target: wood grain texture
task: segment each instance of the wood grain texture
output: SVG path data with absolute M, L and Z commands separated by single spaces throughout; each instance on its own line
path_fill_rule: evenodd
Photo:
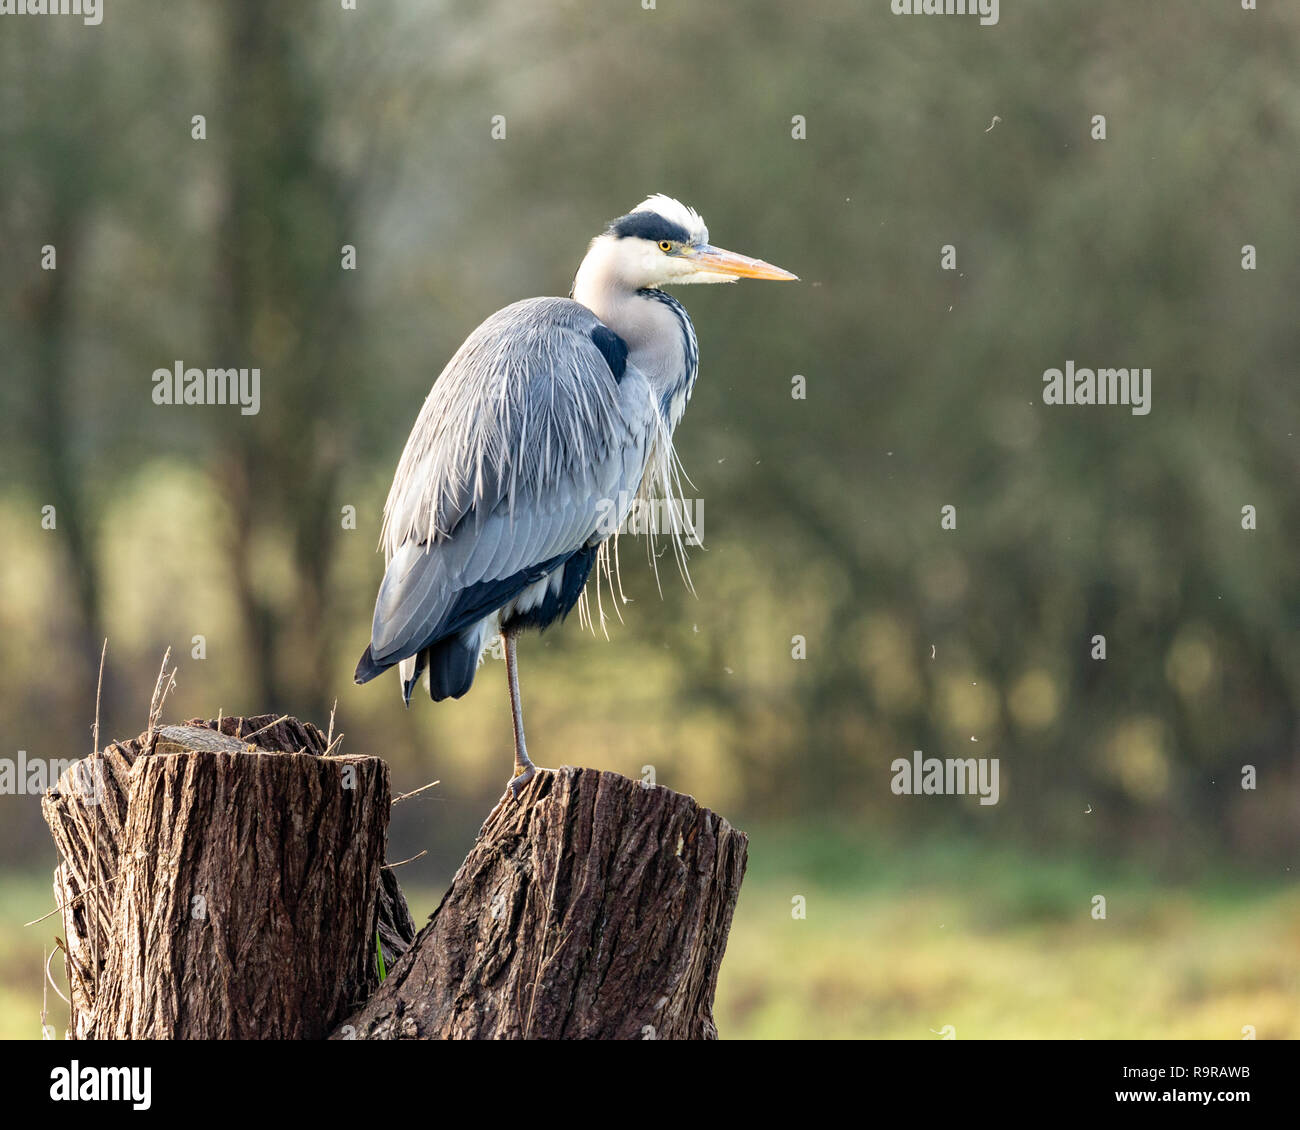
M 99 756 L 97 803 L 69 779 L 43 799 L 43 810 L 61 855 L 54 891 L 63 913 L 73 1010 L 72 1034 L 80 1038 L 320 1038 L 377 985 L 376 933 L 383 937 L 386 963 L 395 963 L 416 933 L 393 873 L 383 869 L 391 795 L 386 764 L 372 757 L 324 757 L 325 737 L 311 724 L 265 717 L 223 719 L 219 731 L 237 741 L 208 741 L 173 728 L 107 747 Z M 195 721 L 188 725 L 216 732 L 218 723 Z

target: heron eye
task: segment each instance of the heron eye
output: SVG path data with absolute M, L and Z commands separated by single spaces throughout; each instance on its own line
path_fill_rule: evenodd
M 661 250 L 666 253 L 671 252 L 673 245 L 669 240 L 661 240 L 658 245 Z

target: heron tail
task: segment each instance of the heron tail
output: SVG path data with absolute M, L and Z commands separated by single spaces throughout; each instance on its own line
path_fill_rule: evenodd
M 354 678 L 358 685 L 366 683 L 393 666 L 398 666 L 402 677 L 402 696 L 407 705 L 414 687 L 421 676 L 427 674 L 430 697 L 435 701 L 462 697 L 471 687 L 487 636 L 488 621 L 484 620 L 423 647 L 414 655 L 398 661 L 380 661 L 375 659 L 372 648 L 368 646 L 357 665 Z
M 438 641 L 427 649 L 428 665 L 428 686 L 431 699 L 436 702 L 449 698 L 460 698 L 469 690 L 473 682 L 482 650 L 482 639 L 477 624 L 469 629 Z

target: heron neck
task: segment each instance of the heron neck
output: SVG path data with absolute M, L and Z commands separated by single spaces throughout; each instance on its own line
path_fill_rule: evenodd
M 693 326 L 683 306 L 668 294 L 658 290 L 632 290 L 620 287 L 588 285 L 580 271 L 573 293 L 574 299 L 586 306 L 606 325 L 625 341 L 629 350 L 628 361 L 644 374 L 662 405 L 671 425 L 677 422 L 694 381 L 698 354 Z

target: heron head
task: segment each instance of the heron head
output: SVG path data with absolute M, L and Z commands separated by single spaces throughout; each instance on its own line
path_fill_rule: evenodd
M 684 284 L 734 282 L 739 279 L 796 280 L 796 276 L 766 262 L 710 245 L 706 224 L 695 210 L 668 196 L 657 194 L 648 198 L 629 213 L 611 222 L 606 232 L 594 239 L 583 269 L 590 263 L 611 281 L 634 290 Z

